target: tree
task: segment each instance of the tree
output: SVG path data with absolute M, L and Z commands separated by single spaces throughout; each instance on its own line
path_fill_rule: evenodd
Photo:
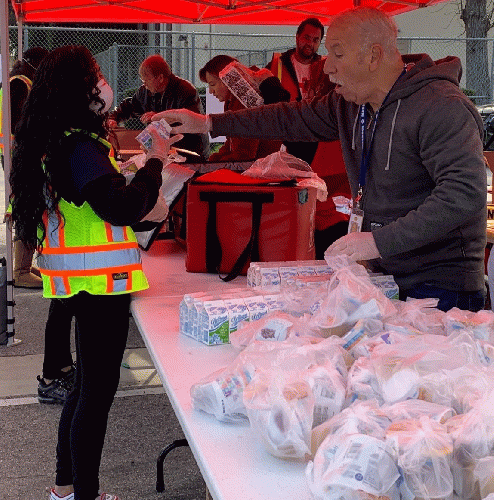
M 466 45 L 466 87 L 474 91 L 476 96 L 485 96 L 484 103 L 492 101 L 492 86 L 489 73 L 487 36 L 488 32 L 493 26 L 494 5 L 493 0 L 459 0 L 460 17 L 465 26 L 465 31 L 467 40 Z

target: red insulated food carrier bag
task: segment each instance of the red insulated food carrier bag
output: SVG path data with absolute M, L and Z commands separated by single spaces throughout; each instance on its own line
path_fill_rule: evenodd
M 305 188 L 296 186 L 294 181 L 277 181 L 247 177 L 231 171 L 219 170 L 194 179 L 188 186 L 187 197 L 186 239 L 187 245 L 186 270 L 190 272 L 206 272 L 228 274 L 223 278 L 226 282 L 240 274 L 246 274 L 250 261 L 278 261 L 311 260 L 315 257 L 314 236 L 316 193 L 315 188 Z

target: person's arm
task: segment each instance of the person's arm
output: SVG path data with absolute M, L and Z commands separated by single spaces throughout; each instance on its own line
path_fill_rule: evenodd
M 109 114 L 109 118 L 114 121 L 118 123 L 126 120 L 132 117 L 139 117 L 145 112 L 144 108 L 137 92 L 134 96 L 124 99 L 117 108 Z
M 163 139 L 156 131 L 150 131 L 153 138 L 152 147 L 147 151 L 145 166 L 136 173 L 132 181 L 127 186 L 125 177 L 112 166 L 106 152 L 93 140 L 85 139 L 79 140 L 71 155 L 70 162 L 71 175 L 75 189 L 82 199 L 87 202 L 101 219 L 118 226 L 131 225 L 139 221 L 150 212 L 156 203 L 162 181 L 161 173 L 164 161 L 168 153 L 170 145 L 179 140 L 182 136 L 178 135 L 168 140 Z
M 228 136 L 297 141 L 331 141 L 339 138 L 334 99 L 333 94 L 328 94 L 319 99 L 299 102 L 280 103 L 242 110 L 233 112 L 229 111 L 220 114 L 200 115 L 184 109 L 163 111 L 153 116 L 153 121 L 165 118 L 168 123 L 173 124 L 171 133 L 205 133 L 209 132 L 215 137 L 223 135 Z
M 151 158 L 146 162 L 145 166 L 137 171 L 134 178 L 128 186 L 124 176 L 116 172 L 102 176 L 88 183 L 82 190 L 82 194 L 97 215 L 102 219 L 116 226 L 129 226 L 138 222 L 150 212 L 156 203 L 162 181 L 161 173 L 163 164 L 159 158 Z

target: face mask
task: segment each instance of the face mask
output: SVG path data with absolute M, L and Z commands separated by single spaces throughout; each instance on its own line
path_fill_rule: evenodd
M 101 114 L 108 112 L 113 102 L 113 91 L 105 79 L 100 79 L 97 84 L 97 87 L 100 91 L 99 97 L 104 103 L 103 109 L 99 110 L 100 104 L 95 102 L 90 102 L 90 109 Z

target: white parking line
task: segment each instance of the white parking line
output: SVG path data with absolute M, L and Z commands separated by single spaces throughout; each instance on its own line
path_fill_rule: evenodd
M 143 388 L 124 390 L 117 391 L 115 397 L 124 397 L 146 395 L 151 395 L 160 394 L 164 393 L 164 389 L 160 385 L 155 387 Z M 15 406 L 33 404 L 40 404 L 36 396 L 29 396 L 28 397 L 24 397 L 8 398 L 0 399 L 0 407 Z

